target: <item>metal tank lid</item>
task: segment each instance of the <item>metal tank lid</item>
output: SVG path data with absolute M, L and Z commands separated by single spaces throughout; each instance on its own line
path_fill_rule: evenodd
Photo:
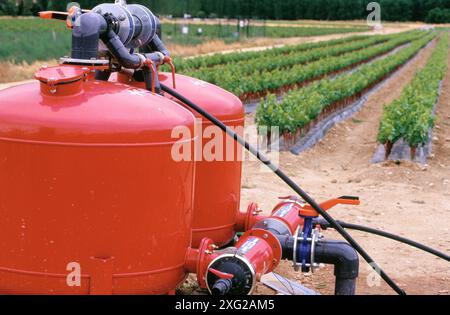
M 69 95 L 78 93 L 82 91 L 82 86 L 81 81 L 86 79 L 89 72 L 88 68 L 73 67 L 69 66 L 65 66 L 47 67 L 45 66 L 38 70 L 35 75 L 35 78 L 41 82 L 41 93 L 49 95 L 55 95 L 58 93 L 59 96 L 65 95 Z

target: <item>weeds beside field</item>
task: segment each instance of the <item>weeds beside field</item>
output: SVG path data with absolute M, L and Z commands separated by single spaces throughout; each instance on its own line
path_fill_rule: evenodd
M 253 24 L 249 26 L 241 27 L 227 23 L 216 22 L 215 24 L 186 23 L 163 23 L 163 31 L 165 38 L 168 42 L 190 44 L 197 44 L 206 40 L 217 39 L 222 39 L 227 42 L 232 42 L 250 38 L 262 38 L 260 37 L 273 38 L 306 37 L 363 32 L 370 30 L 368 27 L 345 27 L 333 25 L 327 27 L 321 26 L 284 26 L 268 25 L 259 23 Z M 186 27 L 187 35 L 182 33 L 182 27 Z
M 70 54 L 71 44 L 71 32 L 66 27 L 64 22 L 49 20 L 42 20 L 38 18 L 19 18 L 1 17 L 0 22 L 0 83 L 13 82 L 32 78 L 35 71 L 44 63 L 51 65 L 56 64 L 58 58 Z M 284 28 L 255 26 L 250 35 L 255 37 L 247 37 L 245 33 L 239 38 L 232 38 L 232 32 L 237 30 L 237 25 L 220 26 L 216 25 L 191 25 L 189 35 L 181 35 L 181 25 L 164 23 L 164 38 L 170 51 L 177 56 L 189 56 L 221 51 L 239 49 L 250 47 L 269 46 L 289 43 L 290 37 L 295 36 L 308 36 L 330 34 L 347 34 L 356 31 L 361 31 L 361 27 L 349 28 L 329 29 L 292 27 Z M 202 28 L 203 34 L 197 35 L 198 28 Z M 267 33 L 265 38 L 263 32 Z
M 64 23 L 58 21 L 48 20 L 42 20 L 35 18 L 31 19 L 0 19 L 0 60 L 13 62 L 18 64 L 24 61 L 30 64 L 37 60 L 44 60 L 55 59 L 65 55 L 69 54 L 71 45 L 71 36 Z
M 10 62 L 0 62 L 0 84 L 5 83 L 14 82 L 32 79 L 36 71 L 43 65 L 56 65 L 58 60 L 54 59 L 55 60 L 49 60 L 44 62 L 40 61 L 32 62 L 34 63 L 28 64 L 27 62 L 23 62 L 18 64 Z
M 38 18 L 1 18 L 0 23 L 0 61 L 8 61 L 18 64 L 23 62 L 32 63 L 37 60 L 46 60 L 58 58 L 70 54 L 71 40 L 71 33 L 62 21 L 42 20 Z M 188 34 L 182 34 L 183 24 L 163 23 L 163 29 L 164 39 L 168 45 L 184 45 L 189 46 L 202 45 L 211 41 L 221 40 L 226 44 L 262 38 L 276 38 L 307 37 L 337 34 L 343 34 L 366 31 L 366 28 L 356 27 L 287 27 L 265 26 L 258 25 L 241 28 L 236 25 L 222 24 L 216 22 L 216 24 L 189 24 Z

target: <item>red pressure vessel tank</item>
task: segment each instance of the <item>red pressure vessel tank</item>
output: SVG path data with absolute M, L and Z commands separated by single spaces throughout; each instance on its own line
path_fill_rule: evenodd
M 196 167 L 194 201 L 193 232 L 193 247 L 198 247 L 202 239 L 206 237 L 212 239 L 218 246 L 224 246 L 232 240 L 235 234 L 236 220 L 240 205 L 240 200 L 242 165 L 242 148 L 224 133 L 219 130 L 223 145 L 222 152 L 216 152 L 213 160 L 203 153 L 200 159 L 197 154 Z M 176 91 L 192 101 L 236 131 L 242 136 L 244 127 L 245 118 L 244 107 L 241 101 L 234 95 L 212 84 L 193 78 L 176 74 Z M 203 132 L 197 135 L 202 138 L 202 142 L 196 142 L 201 152 L 208 153 L 208 144 L 215 135 L 211 135 L 212 128 L 217 128 L 197 113 L 193 112 L 197 119 L 202 119 L 197 129 Z M 145 88 L 145 83 L 135 81 L 125 74 L 112 75 L 111 80 L 138 87 Z M 167 73 L 161 73 L 159 78 L 162 83 L 173 88 L 172 75 Z M 169 95 L 165 96 L 169 99 L 176 100 Z
M 87 80 L 84 71 L 78 67 L 61 66 L 41 70 L 37 75 L 40 81 L 0 91 L 0 294 L 164 294 L 174 289 L 186 277 L 185 258 L 191 242 L 191 218 L 193 206 L 194 161 L 175 162 L 170 155 L 175 140 L 170 137 L 174 126 L 185 126 L 193 135 L 194 117 L 191 112 L 165 98 L 146 91 L 121 84 Z M 185 140 L 193 144 L 194 138 Z

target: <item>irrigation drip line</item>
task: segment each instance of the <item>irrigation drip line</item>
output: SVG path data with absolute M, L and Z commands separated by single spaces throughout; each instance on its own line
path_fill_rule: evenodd
M 364 259 L 375 271 L 379 273 L 382 279 L 399 295 L 406 295 L 406 292 L 397 285 L 378 265 L 370 256 L 345 229 L 312 198 L 306 192 L 284 173 L 284 172 L 257 149 L 251 145 L 230 128 L 212 115 L 174 90 L 162 84 L 161 85 L 162 90 L 176 98 L 195 111 L 210 121 L 231 137 L 270 169 L 316 211 L 341 235 Z
M 337 222 L 345 229 L 355 230 L 372 234 L 396 241 L 413 247 L 438 257 L 449 262 L 450 262 L 450 256 L 435 249 L 420 243 L 391 233 L 376 229 L 360 225 L 352 224 L 340 221 Z M 331 226 L 327 223 L 322 222 L 318 221 L 319 225 L 326 229 Z

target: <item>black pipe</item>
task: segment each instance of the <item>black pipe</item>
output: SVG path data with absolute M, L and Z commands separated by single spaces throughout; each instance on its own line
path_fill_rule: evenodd
M 156 35 L 162 40 L 163 40 L 162 33 L 162 27 L 160 22 L 158 18 L 158 20 L 156 30 Z
M 111 71 L 110 70 L 106 70 L 100 71 L 102 70 L 96 70 L 95 77 L 96 80 L 104 81 L 108 81 L 111 75 Z
M 110 28 L 101 38 L 111 53 L 121 66 L 128 69 L 138 69 L 142 67 L 143 60 L 139 55 L 135 54 L 131 54 L 128 50 L 124 45 L 116 33 Z M 160 44 L 157 45 L 154 51 L 158 51 L 167 56 L 170 54 L 165 47 L 156 35 L 154 40 L 159 40 Z M 157 65 L 162 61 L 157 54 L 153 52 L 154 53 L 146 53 L 140 56 L 143 56 L 154 61 Z M 142 53 L 149 50 L 142 49 Z M 159 82 L 156 84 L 159 85 Z
M 85 59 L 83 60 L 97 59 L 100 34 L 106 31 L 107 27 L 106 20 L 101 15 L 94 13 L 87 13 L 82 15 L 77 19 L 77 23 L 74 24 L 72 35 L 72 51 L 71 55 L 73 59 Z
M 440 258 L 450 262 L 450 256 L 437 250 L 412 240 L 390 233 L 365 226 L 357 225 L 339 221 L 342 227 L 353 230 L 356 230 L 369 233 L 393 240 L 416 248 L 436 256 Z M 319 219 L 314 221 L 315 224 L 318 224 L 324 229 L 330 228 L 330 224 L 323 219 Z
M 316 263 L 332 264 L 335 267 L 334 274 L 336 278 L 335 289 L 335 295 L 354 295 L 356 291 L 356 281 L 359 271 L 359 258 L 355 249 L 345 242 L 339 241 L 334 241 L 322 240 L 316 243 L 314 258 Z M 277 237 L 281 244 L 283 251 L 283 259 L 293 261 L 294 257 L 294 237 L 282 235 Z M 299 246 L 297 249 L 296 257 L 301 257 L 301 249 Z
M 162 54 L 166 56 L 170 56 L 170 52 L 169 51 L 162 40 L 162 27 L 159 19 L 157 19 L 156 27 L 156 31 L 155 35 L 150 42 L 150 43 L 143 47 L 140 47 L 140 52 L 145 53 L 149 53 L 157 51 L 162 53 Z
M 152 60 L 153 64 L 154 65 L 147 66 L 142 69 L 144 81 L 146 86 L 147 91 L 152 89 L 152 81 L 154 81 L 155 91 L 156 93 L 161 94 L 161 88 L 159 78 L 157 74 L 157 69 L 155 65 L 158 65 L 163 63 L 163 59 L 160 58 L 162 57 L 161 53 L 151 52 L 153 53 L 146 53 L 142 55 L 144 55 L 146 59 L 148 59 Z M 153 74 L 150 68 L 148 67 L 153 67 L 153 71 L 155 74 L 155 78 L 153 78 Z
M 258 150 L 252 146 L 235 132 L 230 128 L 229 128 L 219 120 L 183 96 L 172 89 L 162 84 L 161 83 L 162 90 L 173 96 L 220 128 L 221 130 L 225 132 L 268 167 L 312 207 L 316 211 L 331 224 L 331 226 L 339 232 L 350 244 L 369 264 L 373 269 L 379 272 L 383 280 L 397 293 L 401 295 L 406 295 L 406 292 L 399 287 L 377 264 L 369 255 L 352 237 L 332 216 L 322 209 L 320 205 L 312 198 L 281 170 Z
M 359 271 L 359 258 L 357 252 L 348 243 L 340 241 L 322 240 L 316 243 L 314 259 L 316 263 L 334 264 L 334 274 L 336 278 L 335 291 L 335 295 L 355 295 L 356 289 L 356 281 Z
M 116 33 L 110 28 L 101 38 L 111 53 L 121 66 L 128 69 L 137 69 L 142 67 L 143 60 L 139 55 L 135 54 L 131 54 L 128 50 L 124 45 Z
M 335 288 L 335 295 L 346 296 L 351 296 L 355 295 L 356 291 L 356 277 L 355 279 L 351 279 L 341 278 L 336 277 Z
M 294 237 L 286 235 L 278 235 L 277 237 L 280 242 L 282 249 L 282 259 L 286 260 L 293 261 L 294 257 L 294 246 L 295 240 L 294 242 Z
M 170 56 L 170 52 L 168 50 L 165 45 L 159 37 L 158 35 L 155 35 L 151 42 L 148 44 L 149 51 L 158 51 L 160 52 L 166 56 Z
M 229 279 L 219 279 L 214 285 L 211 290 L 212 295 L 221 296 L 227 295 L 231 290 L 232 288 L 232 281 Z

